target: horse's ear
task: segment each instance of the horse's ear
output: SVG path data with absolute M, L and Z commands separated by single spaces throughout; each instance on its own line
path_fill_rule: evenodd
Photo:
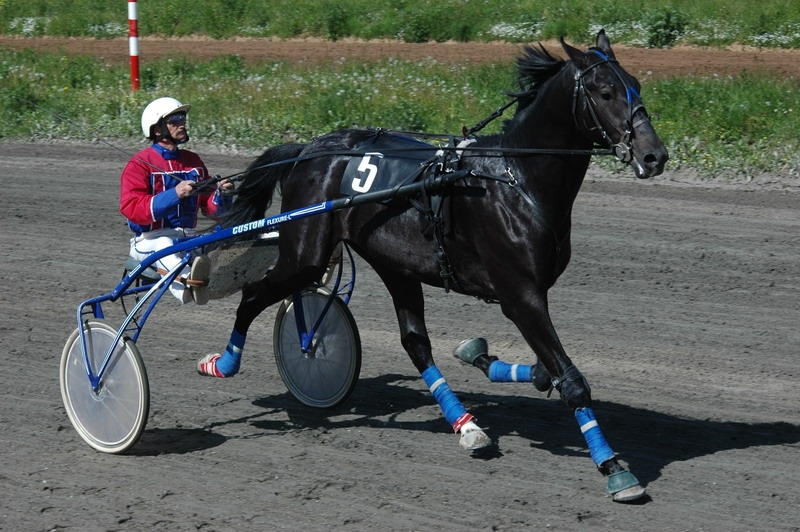
M 593 62 L 597 60 L 597 56 L 593 53 L 586 53 L 567 44 L 562 36 L 560 40 L 562 47 L 569 57 L 572 62 L 581 69 L 589 67 Z M 614 60 L 616 59 L 611 48 L 610 42 L 603 29 L 601 29 L 598 34 L 596 40 L 596 45 L 589 50 L 599 51 L 609 59 Z
M 584 63 L 587 63 L 584 52 L 578 49 L 567 44 L 562 36 L 560 39 L 561 46 L 568 56 L 572 62 L 577 64 L 580 67 L 584 66 Z
M 596 40 L 595 48 L 599 50 L 611 59 L 616 59 L 613 51 L 612 51 L 610 42 L 603 28 L 598 33 Z

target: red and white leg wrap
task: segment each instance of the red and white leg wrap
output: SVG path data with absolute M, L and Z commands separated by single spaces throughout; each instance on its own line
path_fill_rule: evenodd
M 459 433 L 462 427 L 467 423 L 475 419 L 473 415 L 467 412 L 466 412 L 457 419 L 453 425 L 453 430 L 454 428 L 455 433 Z

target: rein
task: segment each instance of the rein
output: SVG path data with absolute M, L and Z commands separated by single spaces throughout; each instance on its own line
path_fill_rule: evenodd
M 519 156 L 548 155 L 582 155 L 597 156 L 612 155 L 616 153 L 610 148 L 600 148 L 584 150 L 580 149 L 552 149 L 520 148 L 456 146 L 446 146 L 442 147 L 430 146 L 431 147 L 399 148 L 381 151 L 382 155 L 400 154 L 406 152 L 419 152 L 425 150 L 429 150 L 433 152 L 475 152 L 475 156 L 494 157 L 504 157 L 509 154 Z M 226 176 L 217 175 L 200 183 L 192 194 L 198 193 L 222 180 L 238 181 L 250 171 L 263 169 L 286 164 L 291 164 L 329 156 L 344 156 L 361 157 L 374 154 L 377 152 L 366 150 L 334 150 L 309 153 L 301 156 L 280 160 L 265 164 L 240 172 Z M 387 132 L 412 135 L 420 137 L 430 137 L 440 138 L 444 135 L 416 133 L 392 130 L 383 130 Z
M 161 168 L 150 162 L 136 156 L 96 135 L 91 131 L 64 117 L 31 101 L 16 97 L 17 101 L 24 103 L 47 113 L 58 120 L 83 133 L 88 134 L 92 139 L 100 142 L 124 155 L 130 159 L 136 160 L 141 163 L 179 182 L 183 181 L 172 172 Z M 213 184 L 224 179 L 218 176 L 214 176 Z M 210 179 L 203 182 L 213 181 Z
M 645 107 L 637 90 L 627 85 L 619 71 L 618 62 L 595 48 L 591 51 L 599 56 L 601 60 L 576 73 L 573 93 L 572 114 L 576 127 L 580 127 L 577 116 L 578 102 L 581 97 L 585 100 L 595 126 L 589 130 L 598 130 L 609 147 L 588 149 L 562 149 L 518 148 L 458 146 L 401 148 L 386 150 L 382 154 L 417 152 L 427 149 L 436 152 L 472 152 L 477 156 L 491 157 L 549 155 L 584 155 L 595 156 L 614 155 L 621 163 L 628 164 L 633 158 L 631 141 L 634 128 L 649 118 L 632 123 L 634 114 Z M 586 89 L 584 81 L 585 75 L 602 64 L 609 64 L 615 74 L 626 88 L 629 110 L 626 130 L 622 134 L 619 142 L 615 145 L 601 124 L 596 110 L 597 104 Z M 363 157 L 375 153 L 367 150 L 334 150 L 316 152 L 269 163 L 227 176 L 215 176 L 198 185 L 193 193 L 199 193 L 225 179 L 233 181 L 239 180 L 249 171 L 262 169 L 285 164 L 292 164 L 322 157 L 339 156 Z M 489 123 L 502 116 L 505 111 L 520 100 L 521 96 L 516 96 L 469 129 L 463 128 L 461 138 L 468 138 L 486 127 Z M 458 138 L 451 135 L 376 128 L 376 133 L 388 132 L 421 138 L 451 139 Z M 494 180 L 505 181 L 501 177 L 494 176 Z M 522 193 L 521 188 L 515 187 Z M 528 204 L 532 201 L 527 198 Z M 512 176 L 511 181 L 516 181 Z

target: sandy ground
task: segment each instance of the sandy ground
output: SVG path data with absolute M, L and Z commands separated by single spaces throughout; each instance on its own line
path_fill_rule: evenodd
M 384 289 L 370 269 L 360 263 L 358 285 L 350 306 L 360 329 L 364 354 L 360 382 L 348 401 L 330 412 L 303 407 L 287 392 L 274 367 L 271 338 L 275 309 L 269 309 L 251 333 L 241 374 L 230 380 L 212 380 L 195 375 L 196 358 L 225 347 L 237 302 L 235 296 L 199 307 L 164 299 L 138 341 L 150 377 L 151 407 L 146 432 L 127 455 L 106 455 L 90 449 L 72 428 L 61 402 L 57 373 L 62 347 L 73 328 L 77 303 L 115 287 L 129 236 L 117 209 L 118 177 L 126 156 L 102 145 L 0 143 L 4 207 L 0 213 L 0 341 L 6 365 L 0 376 L 0 487 L 0 530 L 406 530 L 593 530 L 697 531 L 800 530 L 800 429 L 797 352 L 800 316 L 800 188 L 792 176 L 764 176 L 753 182 L 703 182 L 670 172 L 649 182 L 617 178 L 595 171 L 590 175 L 574 207 L 574 261 L 550 295 L 554 321 L 569 354 L 591 381 L 597 417 L 617 454 L 647 487 L 649 497 L 637 505 L 619 505 L 604 496 L 605 481 L 594 468 L 572 415 L 555 397 L 548 399 L 528 385 L 490 384 L 480 372 L 458 362 L 449 354 L 460 339 L 479 333 L 489 339 L 492 352 L 511 362 L 533 362 L 527 346 L 496 306 L 430 289 L 427 314 L 437 362 L 448 381 L 497 444 L 497 453 L 479 459 L 464 452 L 400 346 L 394 314 Z M 225 175 L 241 171 L 253 156 L 224 154 L 194 143 L 213 171 Z M 787 52 L 731 51 L 761 67 L 770 61 L 794 76 L 800 63 Z M 703 70 L 677 58 L 672 66 Z M 715 58 L 712 69 L 726 70 L 728 63 Z M 335 51 L 353 42 L 323 46 Z
M 0 340 L 7 365 L 1 375 L 1 530 L 326 530 L 330 529 L 439 530 L 799 530 L 800 428 L 797 360 L 799 301 L 800 191 L 784 185 L 702 187 L 670 174 L 645 182 L 593 174 L 575 204 L 574 260 L 551 294 L 554 321 L 571 356 L 591 381 L 598 417 L 613 448 L 647 487 L 649 498 L 637 505 L 615 504 L 604 495 L 605 480 L 595 471 L 572 415 L 556 398 L 547 399 L 527 385 L 490 384 L 479 371 L 461 364 L 449 354 L 460 339 L 478 333 L 489 338 L 492 352 L 517 363 L 534 360 L 520 336 L 495 306 L 430 289 L 428 315 L 437 362 L 452 386 L 497 443 L 497 454 L 477 460 L 462 450 L 400 346 L 394 316 L 384 288 L 364 264 L 351 306 L 361 333 L 364 355 L 361 380 L 349 400 L 331 412 L 302 407 L 287 392 L 274 368 L 271 338 L 275 309 L 269 309 L 251 335 L 241 375 L 225 381 L 199 377 L 194 371 L 195 358 L 225 345 L 237 301 L 235 296 L 200 307 L 164 300 L 138 340 L 150 378 L 151 410 L 147 429 L 128 455 L 96 453 L 79 438 L 66 416 L 59 393 L 58 368 L 62 346 L 74 325 L 74 309 L 80 301 L 111 289 L 118 280 L 129 237 L 116 207 L 118 173 L 125 157 L 103 146 L 0 143 L 0 162 L 5 173 L 0 265 Z M 213 170 L 228 175 L 244 168 L 251 157 L 210 154 L 205 158 Z

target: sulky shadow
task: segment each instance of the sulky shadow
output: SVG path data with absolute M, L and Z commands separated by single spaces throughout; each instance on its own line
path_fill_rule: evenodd
M 216 447 L 224 443 L 227 438 L 206 428 L 200 429 L 159 429 L 145 430 L 135 445 L 124 454 L 135 456 L 156 456 L 166 454 L 184 454 Z

